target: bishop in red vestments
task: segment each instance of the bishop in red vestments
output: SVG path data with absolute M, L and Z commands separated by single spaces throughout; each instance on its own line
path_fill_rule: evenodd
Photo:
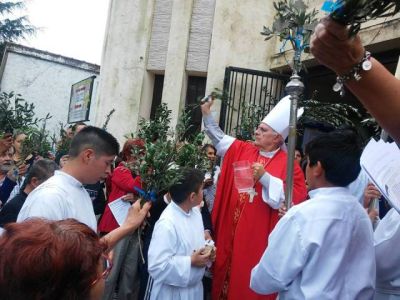
M 284 191 L 286 175 L 287 154 L 281 147 L 287 135 L 287 127 L 289 123 L 288 111 L 282 117 L 282 107 L 288 108 L 289 100 L 284 98 L 263 121 L 256 130 L 254 143 L 240 141 L 224 134 L 212 118 L 210 111 L 211 101 L 202 105 L 203 118 L 206 131 L 217 148 L 217 153 L 224 156 L 221 174 L 218 183 L 212 216 L 217 250 L 216 260 L 213 267 L 213 278 L 212 299 L 245 300 L 267 299 L 275 300 L 276 295 L 259 295 L 249 288 L 251 270 L 258 262 L 267 246 L 269 235 L 278 221 L 278 210 L 284 199 Z M 251 203 L 249 197 L 248 193 L 239 193 L 234 184 L 233 162 L 248 160 L 253 166 L 253 170 L 256 181 L 255 187 L 256 195 Z M 296 204 L 306 199 L 307 194 L 304 177 L 299 165 L 295 162 L 294 175 L 293 204 Z

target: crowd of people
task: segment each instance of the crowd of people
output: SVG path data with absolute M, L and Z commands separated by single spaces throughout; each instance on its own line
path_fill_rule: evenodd
M 66 135 L 68 150 L 59 151 L 52 160 L 33 154 L 26 158 L 21 156 L 25 134 L 19 131 L 4 133 L 0 140 L 0 286 L 0 299 L 106 299 L 136 300 L 140 299 L 181 300 L 224 299 L 232 300 L 285 299 L 360 299 L 391 300 L 400 299 L 400 258 L 396 246 L 400 233 L 400 215 L 393 207 L 385 214 L 371 206 L 371 202 L 382 195 L 360 168 L 360 157 L 363 150 L 356 134 L 350 130 L 338 130 L 318 135 L 305 146 L 304 152 L 297 150 L 294 163 L 293 184 L 293 206 L 288 209 L 285 205 L 287 154 L 285 140 L 288 136 L 290 96 L 281 100 L 261 122 L 254 133 L 254 141 L 241 141 L 224 133 L 213 118 L 211 112 L 213 100 L 201 104 L 205 131 L 211 142 L 199 149 L 210 161 L 207 173 L 194 168 L 182 168 L 182 179 L 158 194 L 155 201 L 142 203 L 139 192 L 144 187 L 140 175 L 130 166 L 146 151 L 143 140 L 127 138 L 121 150 L 118 142 L 108 131 L 78 123 Z M 400 84 L 375 58 L 370 58 L 372 69 L 361 72 L 359 80 L 349 79 L 344 83 L 396 142 L 400 142 L 400 102 L 399 98 Z M 365 50 L 358 35 L 349 39 L 347 28 L 326 17 L 316 28 L 311 40 L 311 51 L 317 60 L 341 76 L 348 73 L 363 61 Z M 234 162 L 249 161 L 254 184 L 252 192 L 238 192 Z M 110 207 L 116 201 L 131 203 L 125 219 L 120 223 Z

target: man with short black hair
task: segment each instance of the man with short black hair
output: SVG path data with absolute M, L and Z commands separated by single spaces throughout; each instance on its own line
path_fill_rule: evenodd
M 7 202 L 0 212 L 0 227 L 4 227 L 5 224 L 13 222 L 16 222 L 18 214 L 22 207 L 28 195 L 38 186 L 49 178 L 54 175 L 55 170 L 58 170 L 58 166 L 54 161 L 47 159 L 41 159 L 35 162 L 34 162 L 26 176 L 23 184 L 19 193 L 14 197 Z
M 97 221 L 93 209 L 92 202 L 83 184 L 92 184 L 104 179 L 111 173 L 111 166 L 115 158 L 119 151 L 119 145 L 116 139 L 110 134 L 104 130 L 93 126 L 88 126 L 80 131 L 72 140 L 70 149 L 68 162 L 61 171 L 56 171 L 54 176 L 41 185 L 29 195 L 24 204 L 18 217 L 19 222 L 31 217 L 41 217 L 53 220 L 60 220 L 69 218 L 73 218 L 89 226 L 95 231 L 97 231 Z M 106 235 L 104 238 L 110 249 L 124 236 L 134 231 L 143 221 L 151 205 L 146 203 L 141 210 L 139 201 L 131 207 L 128 215 L 125 221 L 120 227 Z
M 351 182 L 355 180 L 360 170 L 360 160 L 361 150 L 357 142 L 357 136 L 351 132 L 331 132 L 317 137 L 306 146 L 306 153 L 308 160 L 306 175 L 310 199 L 290 209 L 278 223 L 270 235 L 267 247 L 258 265 L 252 269 L 250 286 L 256 293 L 265 294 L 279 292 L 279 299 L 372 299 L 374 294 L 375 280 L 375 266 L 372 227 L 368 216 L 362 206 L 346 187 Z

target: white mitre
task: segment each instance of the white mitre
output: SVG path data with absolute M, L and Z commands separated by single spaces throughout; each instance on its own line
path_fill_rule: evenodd
M 287 138 L 289 130 L 290 108 L 290 96 L 286 96 L 281 99 L 269 113 L 262 121 L 264 123 L 270 126 L 271 128 L 282 136 L 284 140 Z M 305 110 L 303 108 L 299 108 L 297 114 L 297 118 L 298 120 Z

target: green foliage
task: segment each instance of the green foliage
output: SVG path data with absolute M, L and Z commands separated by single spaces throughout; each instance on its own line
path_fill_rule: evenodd
M 205 172 L 209 167 L 209 161 L 206 156 L 201 150 L 202 146 L 205 136 L 203 132 L 201 132 L 194 136 L 189 140 L 187 140 L 177 145 L 177 154 L 175 160 L 176 164 L 181 167 L 196 168 L 201 170 Z
M 55 146 L 57 154 L 58 153 L 68 153 L 69 149 L 70 149 L 71 139 L 67 134 L 64 124 L 61 121 L 59 124 L 59 133 L 57 137 L 54 133 L 51 138 L 53 146 L 54 144 Z
M 35 115 L 35 106 L 33 103 L 29 103 L 22 98 L 20 94 L 15 94 L 14 92 L 6 93 L 4 92 L 0 94 L 0 136 L 4 133 L 21 132 L 27 135 L 27 137 L 22 145 L 22 152 L 21 156 L 24 160 L 31 154 L 37 154 L 46 157 L 51 149 L 50 139 L 48 131 L 46 129 L 46 122 L 52 117 L 48 113 L 44 118 L 38 119 Z M 38 129 L 39 123 L 41 123 L 41 127 Z
M 136 134 L 131 134 L 131 138 L 136 136 L 144 141 L 145 145 L 145 151 L 138 148 L 133 149 L 133 154 L 137 159 L 130 167 L 133 172 L 140 175 L 143 184 L 147 194 L 153 193 L 158 194 L 166 191 L 172 185 L 179 183 L 182 178 L 181 167 L 195 167 L 204 170 L 207 168 L 206 158 L 201 152 L 201 147 L 204 137 L 203 133 L 189 136 L 187 133 L 190 128 L 190 110 L 183 111 L 174 131 L 171 127 L 171 112 L 165 103 L 158 107 L 154 120 L 140 120 L 138 130 Z
M 372 116 L 368 115 L 361 121 L 361 126 L 365 128 L 370 132 L 372 137 L 377 138 L 379 138 L 382 130 L 378 123 L 376 121 Z
M 400 0 L 338 0 L 337 8 L 332 12 L 330 16 L 336 21 L 345 25 L 350 25 L 349 32 L 350 36 L 354 35 L 361 29 L 361 24 L 370 20 L 376 19 L 380 17 L 386 17 L 394 15 L 400 11 Z
M 0 131 L 5 132 L 13 132 L 14 130 L 18 130 L 23 131 L 32 126 L 37 124 L 40 120 L 35 117 L 35 111 L 34 113 L 35 106 L 33 103 L 29 103 L 22 98 L 20 94 L 2 92 L 0 95 Z
M 165 141 L 168 137 L 169 126 L 171 119 L 171 110 L 169 110 L 166 103 L 162 103 L 157 109 L 153 120 L 147 120 L 142 118 L 139 122 L 138 125 L 139 130 L 138 131 L 137 136 L 142 139 L 147 143 L 150 143 L 160 139 Z
M 236 126 L 235 130 L 236 134 L 236 138 L 246 141 L 253 140 L 254 131 L 260 123 L 262 119 L 267 113 L 265 109 L 262 106 L 245 102 L 242 102 L 241 106 L 240 117 L 240 123 Z
M 358 109 L 349 104 L 339 103 L 321 102 L 317 100 L 309 99 L 311 100 L 304 101 L 303 105 L 304 109 L 304 113 L 300 119 L 299 118 L 299 123 L 302 124 L 309 122 L 322 122 L 331 126 L 335 128 L 345 125 L 349 125 L 355 127 L 359 124 L 362 119 L 362 115 Z
M 301 0 L 282 0 L 273 3 L 276 13 L 273 24 L 271 28 L 264 26 L 261 35 L 265 36 L 265 40 L 268 40 L 274 36 L 278 36 L 281 41 L 289 40 L 294 50 L 297 50 L 298 46 L 295 42 L 296 35 L 300 32 L 303 36 L 303 41 L 306 51 L 309 47 L 309 42 L 311 34 L 318 20 L 316 18 L 318 11 L 314 9 L 308 12 L 308 6 Z
M 47 158 L 49 153 L 52 149 L 51 145 L 49 141 L 49 134 L 46 128 L 46 121 L 50 118 L 47 118 L 42 121 L 42 125 L 40 129 L 36 127 L 30 127 L 25 131 L 26 137 L 22 145 L 21 154 L 21 159 L 22 161 L 29 157 L 31 154 L 35 156 L 38 155 Z
M 140 175 L 145 189 L 148 193 L 153 192 L 157 193 L 166 191 L 172 185 L 180 182 L 182 176 L 178 166 L 175 163 L 175 158 L 177 154 L 177 150 L 175 144 L 172 140 L 157 140 L 153 142 L 146 142 L 145 145 L 146 151 L 144 156 L 137 155 L 135 156 L 140 158 L 136 161 L 136 166 L 134 166 L 134 170 Z
M 23 16 L 15 18 L 12 18 L 12 16 L 15 12 L 19 10 L 24 9 L 25 6 L 24 1 L 0 1 L 0 41 L 1 53 L 4 49 L 4 42 L 15 42 L 22 38 L 26 38 L 26 37 L 34 34 L 37 30 L 36 26 L 31 25 L 27 16 Z

